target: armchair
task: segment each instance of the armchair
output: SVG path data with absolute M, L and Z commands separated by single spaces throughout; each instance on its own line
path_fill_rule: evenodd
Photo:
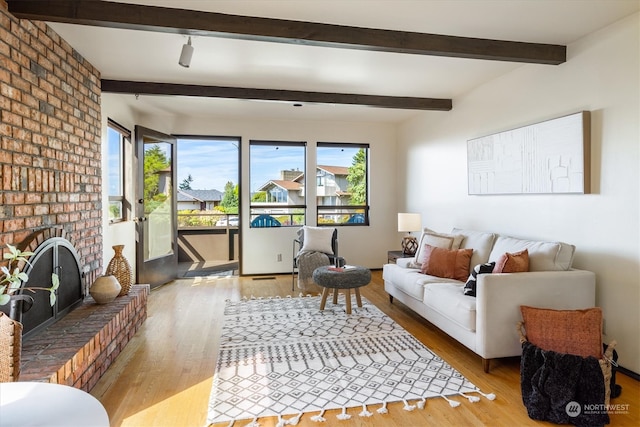
M 293 241 L 292 258 L 293 262 L 292 269 L 292 291 L 295 291 L 295 276 L 297 271 L 299 288 L 303 289 L 315 286 L 313 283 L 312 274 L 315 268 L 325 265 L 332 265 L 341 266 L 345 264 L 345 260 L 338 256 L 338 246 L 337 229 L 335 228 L 302 226 L 297 232 L 297 236 Z

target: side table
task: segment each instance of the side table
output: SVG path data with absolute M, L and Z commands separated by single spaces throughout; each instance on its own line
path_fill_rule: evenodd
M 411 257 L 410 255 L 406 255 L 402 250 L 392 250 L 388 251 L 388 263 L 396 263 L 396 260 L 400 258 Z
M 37 382 L 10 382 L 0 384 L 0 426 L 5 427 L 33 426 L 96 427 L 109 427 L 109 420 L 107 412 L 101 403 L 92 395 L 79 389 L 69 386 L 51 383 Z

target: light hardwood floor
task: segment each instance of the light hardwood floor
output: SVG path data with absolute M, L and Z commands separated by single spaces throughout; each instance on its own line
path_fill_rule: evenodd
M 91 392 L 103 403 L 109 415 L 112 427 L 122 426 L 149 427 L 156 426 L 185 427 L 202 427 L 206 425 L 207 407 L 215 366 L 225 299 L 238 300 L 244 297 L 286 296 L 291 294 L 291 275 L 272 276 L 274 277 L 210 278 L 180 279 L 151 292 L 147 320 Z M 450 426 L 506 426 L 553 425 L 530 420 L 522 403 L 519 382 L 519 357 L 492 361 L 491 373 L 485 374 L 479 357 L 398 302 L 391 304 L 384 290 L 380 271 L 373 271 L 371 284 L 362 289 L 362 295 L 391 317 L 486 393 L 495 393 L 497 397 L 493 402 L 483 398 L 479 403 L 470 403 L 461 397 L 453 397 L 463 404 L 453 409 L 443 398 L 428 399 L 424 410 L 404 411 L 401 403 L 388 405 L 389 413 L 365 418 L 359 417 L 360 407 L 348 410 L 352 417 L 349 421 L 340 421 L 335 417 L 340 411 L 326 411 L 326 423 L 319 424 L 310 420 L 310 415 L 303 416 L 298 425 L 302 427 L 335 426 L 373 427 Z M 626 376 L 618 374 L 618 384 L 622 384 L 622 395 L 611 403 L 618 405 L 627 405 L 627 409 L 611 415 L 611 426 L 640 426 L 640 383 Z M 260 418 L 261 427 L 274 427 L 278 418 Z M 245 426 L 248 421 L 237 421 L 234 426 Z

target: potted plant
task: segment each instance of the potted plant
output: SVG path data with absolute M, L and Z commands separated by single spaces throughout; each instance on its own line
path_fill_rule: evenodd
M 33 302 L 33 298 L 29 295 L 23 294 L 18 294 L 19 291 L 28 291 L 34 293 L 39 290 L 50 292 L 50 303 L 52 307 L 56 301 L 56 291 L 59 285 L 59 278 L 56 273 L 52 273 L 51 282 L 51 287 L 22 287 L 22 283 L 26 283 L 30 277 L 17 266 L 21 262 L 29 264 L 28 257 L 32 256 L 33 252 L 22 251 L 7 243 L 8 252 L 5 253 L 3 257 L 7 264 L 0 267 L 1 276 L 0 281 L 0 305 L 5 305 L 12 301 L 16 301 L 20 300 L 27 302 L 29 308 Z M 19 310 L 23 312 L 27 310 Z M 22 313 L 17 313 L 18 316 Z

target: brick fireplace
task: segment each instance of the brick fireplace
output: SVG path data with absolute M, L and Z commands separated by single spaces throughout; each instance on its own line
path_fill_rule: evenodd
M 102 131 L 100 73 L 45 23 L 17 19 L 8 12 L 6 1 L 0 0 L 0 257 L 8 244 L 17 245 L 46 230 L 61 230 L 76 249 L 85 286 L 91 283 L 103 272 L 101 138 Z M 147 287 L 136 286 L 127 296 L 120 297 L 113 304 L 97 305 L 88 297 L 79 302 L 79 306 L 44 329 L 40 340 L 40 333 L 25 340 L 23 350 L 24 361 L 21 379 L 59 382 L 89 390 L 146 318 Z M 57 365 L 44 368 L 46 360 L 55 360 Z
M 83 266 L 88 266 L 87 280 L 93 281 L 102 271 L 101 138 L 100 73 L 45 23 L 17 19 L 7 12 L 6 2 L 0 0 L 0 130 L 0 247 L 4 248 L 7 243 L 17 245 L 38 230 L 53 227 L 61 227 L 74 243 Z

